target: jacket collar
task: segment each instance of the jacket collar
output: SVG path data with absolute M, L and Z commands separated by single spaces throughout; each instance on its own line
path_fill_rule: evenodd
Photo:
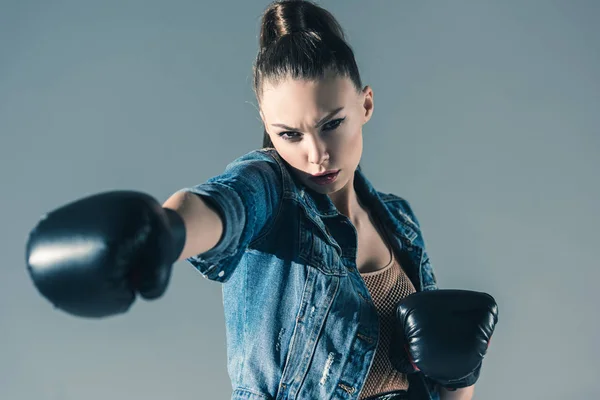
M 364 204 L 393 232 L 397 235 L 402 236 L 412 244 L 418 236 L 418 234 L 413 226 L 406 221 L 406 216 L 402 211 L 395 208 L 390 209 L 383 200 L 378 192 L 367 178 L 359 165 L 355 171 L 354 180 L 354 187 L 363 204 Z M 300 195 L 305 201 L 308 207 L 316 214 L 323 218 L 336 216 L 340 214 L 333 202 L 326 194 L 319 193 L 302 184 L 300 186 Z
M 397 236 L 402 237 L 410 243 L 416 245 L 415 240 L 418 236 L 417 229 L 414 222 L 402 210 L 397 207 L 392 206 L 392 202 L 383 200 L 379 193 L 367 178 L 359 165 L 355 171 L 354 180 L 355 189 L 362 202 Z M 283 189 L 285 193 L 296 192 L 307 207 L 313 213 L 323 218 L 333 217 L 340 214 L 335 205 L 327 195 L 319 193 L 311 189 L 296 179 L 290 172 L 288 164 L 279 154 L 274 147 L 261 149 L 262 151 L 270 153 L 273 158 L 279 163 L 283 172 Z M 315 221 L 319 225 L 323 225 L 319 221 Z

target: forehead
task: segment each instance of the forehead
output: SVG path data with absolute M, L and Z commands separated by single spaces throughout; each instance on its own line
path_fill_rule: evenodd
M 266 116 L 278 119 L 290 116 L 313 114 L 318 114 L 324 111 L 330 111 L 334 108 L 350 105 L 356 94 L 350 78 L 330 75 L 314 81 L 300 80 L 288 78 L 277 84 L 265 82 L 263 89 L 261 103 L 261 110 Z

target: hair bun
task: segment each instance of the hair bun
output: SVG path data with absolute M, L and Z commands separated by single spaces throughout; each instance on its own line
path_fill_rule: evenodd
M 261 21 L 261 25 L 259 43 L 261 49 L 267 48 L 284 36 L 300 32 L 312 32 L 321 37 L 332 35 L 344 40 L 344 34 L 342 28 L 330 12 L 307 0 L 279 0 L 270 4 L 264 12 Z

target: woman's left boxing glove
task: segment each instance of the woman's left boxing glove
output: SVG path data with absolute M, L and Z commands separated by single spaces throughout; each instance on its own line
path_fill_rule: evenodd
M 390 346 L 390 359 L 395 368 L 404 373 L 422 372 L 426 376 L 446 388 L 454 389 L 473 385 L 478 379 L 482 362 L 498 320 L 498 307 L 493 297 L 486 293 L 464 290 L 435 290 L 412 293 L 397 304 L 394 330 Z

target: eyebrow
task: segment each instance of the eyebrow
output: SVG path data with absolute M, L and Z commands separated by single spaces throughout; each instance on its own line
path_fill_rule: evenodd
M 345 108 L 342 106 L 330 112 L 315 125 L 315 128 L 317 128 L 323 124 L 326 121 Z M 295 131 L 299 131 L 300 129 L 295 128 L 282 124 L 271 124 L 271 126 L 278 127 L 288 130 Z

